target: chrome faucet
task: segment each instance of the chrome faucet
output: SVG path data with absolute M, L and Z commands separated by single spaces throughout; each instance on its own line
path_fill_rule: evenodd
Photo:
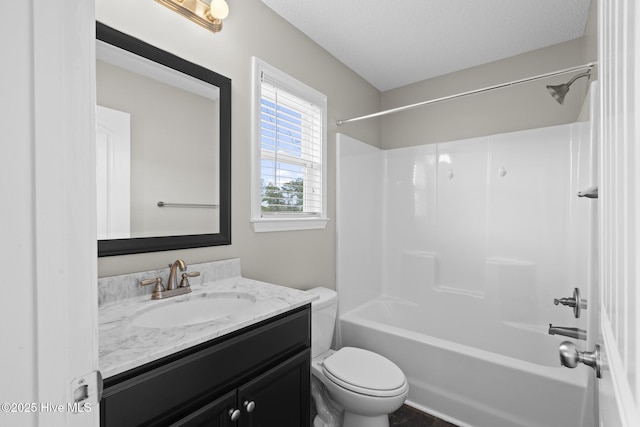
M 201 274 L 197 272 L 186 273 L 187 268 L 186 264 L 183 260 L 179 259 L 172 264 L 169 264 L 170 270 L 166 290 L 162 283 L 162 278 L 159 277 L 152 279 L 141 280 L 140 284 L 144 286 L 154 284 L 155 286 L 150 299 L 156 300 L 184 294 L 191 292 L 191 288 L 187 277 L 195 277 Z M 178 286 L 177 271 L 179 269 L 183 272 L 180 284 Z
M 556 306 L 560 304 L 564 306 L 568 306 L 573 308 L 575 318 L 579 318 L 581 314 L 581 309 L 587 309 L 587 300 L 581 299 L 580 294 L 579 288 L 574 288 L 573 298 L 566 298 L 554 299 L 553 302 Z
M 587 339 L 586 331 L 578 328 L 560 327 L 549 324 L 549 328 L 548 333 L 551 335 L 560 335 L 565 336 L 576 339 L 583 340 Z

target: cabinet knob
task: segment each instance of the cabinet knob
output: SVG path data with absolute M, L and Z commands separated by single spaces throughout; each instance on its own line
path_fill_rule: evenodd
M 255 406 L 256 406 L 254 401 L 245 401 L 243 404 L 246 411 L 248 413 L 252 412 L 255 408 Z
M 230 409 L 228 413 L 231 420 L 232 421 L 236 421 L 240 418 L 241 414 L 241 411 L 237 409 Z

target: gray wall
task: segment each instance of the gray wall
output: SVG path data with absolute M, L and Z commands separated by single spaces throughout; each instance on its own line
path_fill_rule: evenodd
M 382 148 L 394 148 L 548 126 L 575 121 L 579 116 L 586 91 L 585 79 L 578 80 L 571 89 L 564 106 L 557 105 L 548 94 L 543 85 L 564 82 L 562 78 L 465 98 L 412 111 L 336 127 L 334 121 L 424 100 L 487 86 L 584 63 L 595 58 L 595 10 L 592 15 L 585 37 L 525 54 L 392 90 L 382 94 L 274 13 L 259 0 L 230 1 L 230 16 L 225 20 L 223 32 L 212 34 L 168 10 L 151 20 L 147 9 L 162 8 L 153 2 L 131 2 L 127 0 L 96 0 L 96 15 L 98 20 L 194 62 L 213 69 L 233 79 L 233 199 L 232 246 L 103 258 L 99 260 L 99 276 L 105 276 L 162 267 L 179 256 L 189 263 L 237 257 L 241 257 L 244 276 L 302 289 L 318 285 L 335 288 L 335 135 L 337 131 Z M 324 231 L 254 233 L 250 225 L 250 61 L 253 54 L 327 95 L 329 105 L 328 132 L 328 216 L 332 219 Z
M 468 138 L 569 123 L 579 119 L 587 90 L 587 79 L 581 78 L 572 85 L 563 105 L 559 105 L 548 93 L 545 86 L 564 83 L 577 73 L 569 74 L 431 105 L 408 111 L 385 116 L 382 120 L 382 148 L 387 149 Z M 382 94 L 382 109 L 388 109 L 486 87 L 583 64 L 597 59 L 596 20 L 597 13 L 596 6 L 597 2 L 593 1 L 584 37 L 512 57 L 387 91 Z
M 157 208 L 157 201 L 188 203 L 219 204 L 219 144 L 218 131 L 219 101 L 149 78 L 102 61 L 96 61 L 96 100 L 98 105 L 130 113 L 130 228 L 132 237 L 162 236 L 180 234 L 219 233 L 219 209 L 193 209 Z M 210 186 L 200 185 L 208 182 Z
M 378 111 L 381 93 L 257 0 L 229 1 L 230 15 L 224 22 L 224 29 L 218 34 L 212 34 L 153 1 L 96 0 L 96 19 L 117 29 L 191 61 L 212 69 L 232 79 L 232 246 L 99 258 L 99 277 L 163 267 L 177 258 L 193 263 L 237 257 L 241 258 L 243 276 L 303 289 L 318 286 L 335 288 L 335 121 L 341 118 Z M 328 215 L 331 219 L 325 230 L 255 233 L 250 225 L 251 105 L 251 59 L 254 55 L 327 95 L 328 99 Z M 375 145 L 380 146 L 379 122 L 370 121 L 349 128 L 346 133 Z
M 568 123 L 576 121 L 586 93 L 586 78 L 579 79 L 572 85 L 563 105 L 559 105 L 549 94 L 545 87 L 548 84 L 559 84 L 567 81 L 573 74 L 556 77 L 456 99 L 386 116 L 382 120 L 382 147 L 386 149 L 418 145 L 428 143 L 462 139 Z M 428 80 L 382 93 L 383 108 L 387 109 L 503 83 L 566 68 L 584 63 L 584 47 L 582 38 Z

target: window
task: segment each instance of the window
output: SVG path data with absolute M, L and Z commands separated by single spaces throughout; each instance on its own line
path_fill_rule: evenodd
M 253 62 L 254 93 L 253 98 L 253 149 L 252 220 L 255 231 L 277 231 L 324 228 L 326 223 L 326 96 L 254 57 Z

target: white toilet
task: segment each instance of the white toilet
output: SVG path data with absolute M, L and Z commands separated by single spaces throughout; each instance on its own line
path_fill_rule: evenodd
M 319 381 L 324 387 L 314 384 L 312 391 L 316 406 L 321 408 L 314 421 L 314 427 L 335 427 L 343 415 L 343 427 L 389 427 L 388 414 L 400 408 L 408 396 L 408 383 L 402 370 L 392 362 L 379 354 L 359 348 L 345 347 L 337 351 L 330 350 L 337 312 L 337 293 L 329 289 L 319 287 L 308 291 L 321 297 L 312 303 L 312 361 L 311 366 L 312 382 Z M 330 414 L 335 402 L 345 412 L 341 414 Z

